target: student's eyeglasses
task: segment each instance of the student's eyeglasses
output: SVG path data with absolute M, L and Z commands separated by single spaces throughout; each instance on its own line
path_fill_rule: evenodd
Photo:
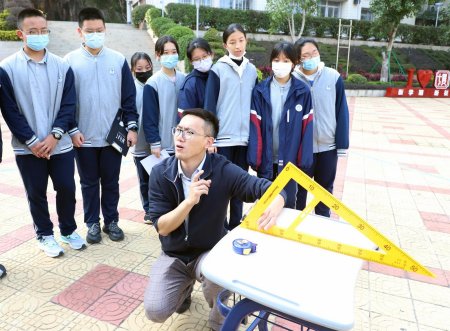
M 311 53 L 306 53 L 301 56 L 301 61 L 309 60 L 314 57 L 315 57 L 320 54 L 319 53 L 317 49 L 315 50 L 310 54 Z
M 24 35 L 43 35 L 50 34 L 51 31 L 48 29 L 40 29 L 42 30 L 35 29 L 31 29 L 28 31 L 22 31 L 26 34 Z
M 188 140 L 192 138 L 193 136 L 198 135 L 196 136 L 210 137 L 210 136 L 197 133 L 192 130 L 187 128 L 173 127 L 172 130 L 172 134 L 176 137 L 180 136 L 180 134 L 183 138 L 184 139 Z

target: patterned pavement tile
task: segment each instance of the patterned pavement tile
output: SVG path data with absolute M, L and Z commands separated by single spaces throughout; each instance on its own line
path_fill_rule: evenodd
M 68 286 L 72 281 L 71 279 L 58 275 L 51 273 L 46 273 L 28 285 L 22 291 L 31 295 L 34 295 L 48 301 L 55 295 Z
M 78 280 L 85 284 L 107 290 L 111 289 L 116 283 L 122 279 L 127 275 L 127 271 L 106 265 L 98 265 L 85 275 Z
M 1 320 L 13 325 L 20 319 L 27 319 L 34 316 L 34 312 L 46 303 L 46 301 L 35 296 L 20 292 L 15 292 L 17 293 L 0 304 L 0 312 Z
M 149 278 L 135 273 L 129 273 L 116 284 L 110 291 L 119 294 L 124 295 L 142 302 L 144 298 L 145 289 L 148 283 Z
M 3 278 L 1 281 L 4 285 L 8 286 L 17 290 L 21 290 L 26 287 L 31 283 L 41 278 L 46 274 L 45 270 L 38 268 L 31 268 L 30 266 L 20 262 L 10 260 L 10 263 L 8 263 L 7 277 Z
M 124 250 L 120 250 L 117 254 L 109 256 L 104 263 L 114 267 L 126 270 L 131 271 L 146 259 L 146 255 Z
M 66 326 L 66 330 L 75 331 L 84 331 L 88 330 L 93 331 L 111 331 L 118 330 L 116 326 L 109 323 L 98 320 L 98 319 L 87 316 L 80 314 Z M 144 330 L 142 329 L 133 329 L 136 330 Z M 128 330 L 133 330 L 132 328 Z
M 411 291 L 411 295 L 414 300 L 425 302 L 446 307 L 450 307 L 450 287 L 444 287 L 436 285 L 430 285 L 422 282 L 414 281 L 410 280 L 409 283 Z
M 59 275 L 67 277 L 73 280 L 77 280 L 96 266 L 96 263 L 86 259 L 83 259 L 81 254 L 81 257 L 77 256 L 74 256 L 63 259 L 63 262 L 58 265 L 52 269 L 52 272 Z
M 161 247 L 160 243 L 152 238 L 144 237 L 136 237 L 133 241 L 129 242 L 124 248 L 130 251 L 131 251 L 147 255 L 153 255 L 158 254 L 155 256 L 159 255 L 159 254 Z
M 448 330 L 450 323 L 449 324 L 450 318 L 450 308 L 428 303 L 418 301 L 414 301 L 414 304 L 417 317 L 418 323 L 423 325 L 440 329 Z
M 45 303 L 45 304 L 36 309 L 31 315 L 24 318 L 17 318 L 16 326 L 25 330 L 66 330 L 67 326 L 70 325 L 71 321 L 77 316 L 77 313 L 55 304 L 51 303 Z
M 369 277 L 370 285 L 369 284 L 370 289 L 375 291 L 384 293 L 389 294 L 395 293 L 396 296 L 407 298 L 410 298 L 411 296 L 409 288 L 408 280 L 406 279 L 385 275 L 376 273 L 370 273 Z
M 140 274 L 144 276 L 148 276 L 150 271 L 150 269 L 157 257 L 149 256 L 141 263 L 135 268 L 132 271 L 136 273 Z
M 53 302 L 67 308 L 75 311 L 81 313 L 83 312 L 101 297 L 106 291 L 106 290 L 77 281 L 64 290 L 64 291 L 53 297 L 52 302 Z
M 80 251 L 77 256 L 81 258 L 81 257 L 94 262 L 101 264 L 105 262 L 109 257 L 118 254 L 122 251 L 120 248 L 107 245 L 102 243 L 97 244 L 89 245 L 85 251 Z M 82 254 L 85 253 L 87 254 Z
M 115 293 L 108 292 L 100 298 L 84 312 L 87 315 L 112 324 L 119 326 L 131 313 L 134 310 L 140 305 L 140 301 L 130 298 L 126 296 Z
M 371 291 L 369 295 L 370 305 L 370 309 L 374 312 L 384 316 L 388 316 L 412 322 L 415 322 L 415 311 L 413 305 L 412 300 L 408 298 L 404 298 L 396 296 L 395 293 L 389 294 L 373 291 Z
M 391 316 L 383 315 L 378 315 L 370 319 L 370 329 L 368 330 L 375 331 L 392 331 L 396 330 L 401 331 L 405 330 L 410 331 L 420 331 L 415 323 L 410 321 L 399 319 Z
M 37 245 L 37 241 L 32 239 L 32 240 L 26 242 L 21 244 L 12 250 L 9 251 L 2 254 L 2 256 L 19 263 L 26 263 L 38 255 L 42 255 L 45 256 L 45 254 L 39 249 Z

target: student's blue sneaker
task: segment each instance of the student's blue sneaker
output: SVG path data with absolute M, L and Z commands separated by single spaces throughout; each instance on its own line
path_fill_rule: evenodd
M 48 235 L 50 236 L 42 236 L 39 240 L 39 241 L 38 245 L 40 249 L 44 251 L 47 256 L 52 257 L 57 257 L 64 254 L 64 251 L 56 241 L 53 235 Z
M 61 241 L 68 244 L 73 249 L 78 250 L 86 248 L 87 245 L 86 244 L 85 240 L 80 237 L 76 232 L 73 232 L 73 233 L 67 236 L 61 236 Z

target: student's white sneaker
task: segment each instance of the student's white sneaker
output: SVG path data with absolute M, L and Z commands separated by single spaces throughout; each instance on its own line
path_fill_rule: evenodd
M 38 245 L 40 249 L 44 251 L 47 256 L 52 257 L 57 257 L 63 254 L 64 254 L 64 250 L 59 245 L 56 241 L 53 235 L 49 235 L 51 236 L 43 236 L 39 239 L 39 243 Z
M 84 239 L 79 236 L 76 232 L 73 232 L 73 233 L 67 236 L 61 236 L 61 241 L 69 245 L 72 249 L 79 250 L 85 248 L 86 248 L 87 245 Z

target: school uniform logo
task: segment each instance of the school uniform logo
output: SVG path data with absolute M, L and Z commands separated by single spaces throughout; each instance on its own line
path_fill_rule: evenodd
M 301 112 L 303 108 L 301 104 L 297 104 L 295 107 L 295 109 L 297 112 Z

